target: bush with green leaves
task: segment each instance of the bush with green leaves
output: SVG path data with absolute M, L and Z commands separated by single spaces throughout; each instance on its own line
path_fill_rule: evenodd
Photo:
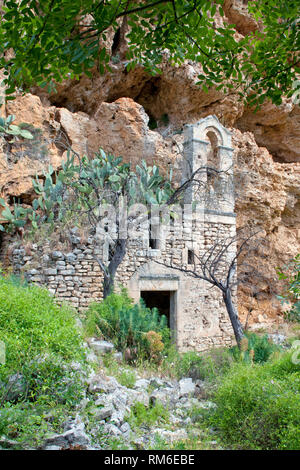
M 85 328 L 87 334 L 97 334 L 106 340 L 112 341 L 117 349 L 124 351 L 129 351 L 129 359 L 135 360 L 139 358 L 151 359 L 151 345 L 147 338 L 147 333 L 151 331 L 160 333 L 165 347 L 169 346 L 170 340 L 170 331 L 167 325 L 167 320 L 164 315 L 160 315 L 157 309 L 148 309 L 142 302 L 134 305 L 132 300 L 128 295 L 126 290 L 123 288 L 120 294 L 112 293 L 100 303 L 94 303 L 90 304 L 86 317 Z
M 167 353 L 162 361 L 161 368 L 164 373 L 175 377 L 178 379 L 185 377 L 190 377 L 194 380 L 203 380 L 210 382 L 214 382 L 218 376 L 224 374 L 230 367 L 234 360 L 228 349 L 222 348 L 213 349 L 209 351 L 198 353 L 200 352 L 191 351 L 183 353 L 179 353 L 173 345 L 167 350 Z
M 1 449 L 7 448 L 11 450 L 10 440 L 14 440 L 14 450 L 22 450 L 38 448 L 43 442 L 45 438 L 51 434 L 63 432 L 65 421 L 76 415 L 75 408 L 61 404 L 54 403 L 49 402 L 48 404 L 36 402 L 27 401 L 25 402 L 11 403 L 7 402 L 2 405 L 0 413 L 0 436 L 8 438 L 7 446 L 4 439 L 2 440 Z
M 167 409 L 162 403 L 156 402 L 154 406 L 147 406 L 140 402 L 136 402 L 131 409 L 130 415 L 125 418 L 128 422 L 132 428 L 139 428 L 142 426 L 150 426 L 155 424 L 159 424 L 168 422 L 169 418 L 169 413 Z
M 56 403 L 72 403 L 77 401 L 82 393 L 81 380 L 77 371 L 72 368 L 72 361 L 80 362 L 84 369 L 85 359 L 81 336 L 77 329 L 73 312 L 69 307 L 56 305 L 55 301 L 47 291 L 36 286 L 30 286 L 8 278 L 0 277 L 0 340 L 5 344 L 5 363 L 0 366 L 0 401 L 3 405 L 6 401 L 35 400 L 50 401 Z
M 125 227 L 137 221 L 141 222 L 142 217 L 148 220 L 150 205 L 154 205 L 171 204 L 182 197 L 182 192 L 172 188 L 172 169 L 168 174 L 167 178 L 161 175 L 156 165 L 150 166 L 142 159 L 141 165 L 136 165 L 134 172 L 129 163 L 124 163 L 122 157 L 116 157 L 100 149 L 93 158 L 81 157 L 72 151 L 68 150 L 66 160 L 61 163 L 61 171 L 55 172 L 50 164 L 42 179 L 38 176 L 32 181 L 34 190 L 37 197 L 32 201 L 32 206 L 24 209 L 22 204 L 15 204 L 13 211 L 2 198 L 0 203 L 4 208 L 0 216 L 6 222 L 5 226 L 0 225 L 0 230 L 12 230 L 18 227 L 24 227 L 36 230 L 47 225 L 51 231 L 55 225 L 59 232 L 64 231 L 70 217 L 75 225 L 84 225 L 88 234 L 94 234 L 94 242 L 98 244 L 108 242 L 110 256 L 104 256 L 105 250 L 97 254 L 93 251 L 93 255 L 103 274 L 103 294 L 104 298 L 113 291 L 116 273 L 127 251 L 127 235 Z M 143 204 L 145 209 L 142 213 L 136 210 L 136 204 Z M 113 207 L 114 216 L 108 214 Z M 108 229 L 114 227 L 113 236 Z
M 281 349 L 278 345 L 276 345 L 269 340 L 267 335 L 260 336 L 254 333 L 247 332 L 242 340 L 239 349 L 236 345 L 230 350 L 235 360 L 239 361 L 261 363 L 266 362 L 270 358 L 272 354 Z
M 277 268 L 277 272 L 280 280 L 284 280 L 286 283 L 286 287 L 284 292 L 278 298 L 284 303 L 291 303 L 290 308 L 284 312 L 287 320 L 292 321 L 296 321 L 300 322 L 300 254 L 294 257 L 291 261 L 283 270 Z
M 119 313 L 124 307 L 129 308 L 133 306 L 133 300 L 129 297 L 126 289 L 122 288 L 120 294 L 112 293 L 105 299 L 101 302 L 96 302 L 90 303 L 86 316 L 85 323 L 85 332 L 88 336 L 99 335 L 111 340 L 116 337 L 118 332 L 119 318 Z
M 242 362 L 234 364 L 226 375 L 220 378 L 217 389 L 212 400 L 218 405 L 210 419 L 210 424 L 214 426 L 221 436 L 226 446 L 236 449 L 255 449 L 274 450 L 279 449 L 300 450 L 300 367 L 293 362 L 291 352 L 280 353 L 273 360 L 260 364 L 253 364 Z
M 30 132 L 21 125 L 18 126 L 11 123 L 15 120 L 15 115 L 10 115 L 6 118 L 2 117 L 0 117 L 0 136 L 4 137 L 4 138 L 12 140 L 16 138 L 20 137 L 24 139 L 33 139 L 33 136 L 31 132 Z
M 167 351 L 167 354 L 162 363 L 162 368 L 170 373 L 171 368 L 177 378 L 187 377 L 191 377 L 195 380 L 199 379 L 210 382 L 214 382 L 221 376 L 227 373 L 232 365 L 237 362 L 241 362 L 250 363 L 255 362 L 259 363 L 267 361 L 275 353 L 281 350 L 281 348 L 269 341 L 267 335 L 262 337 L 253 333 L 246 333 L 245 337 L 242 342 L 241 351 L 237 346 L 232 348 L 214 348 L 209 351 L 200 353 L 192 351 L 181 353 L 171 348 Z
M 102 74 L 107 70 L 112 71 L 111 62 L 117 56 L 118 48 L 105 47 L 108 37 L 113 34 L 115 46 L 124 18 L 129 27 L 126 31 L 126 42 L 128 49 L 125 57 L 121 56 L 121 62 L 128 73 L 137 65 L 142 66 L 152 75 L 157 75 L 164 67 L 166 51 L 170 64 L 179 67 L 186 61 L 198 64 L 201 73 L 198 77 L 199 83 L 206 92 L 210 86 L 225 93 L 233 91 L 243 99 L 260 103 L 269 97 L 276 105 L 281 104 L 281 97 L 285 95 L 289 97 L 293 94 L 292 84 L 297 78 L 299 71 L 298 53 L 299 49 L 299 6 L 297 1 L 275 0 L 260 0 L 243 2 L 243 12 L 250 20 L 250 24 L 259 24 L 259 31 L 249 31 L 244 37 L 236 36 L 236 30 L 231 22 L 215 20 L 226 15 L 221 0 L 210 1 L 198 0 L 141 0 L 122 1 L 76 0 L 55 2 L 51 0 L 35 1 L 4 0 L 2 7 L 0 29 L 0 67 L 3 71 L 7 100 L 19 88 L 23 91 L 29 91 L 33 86 L 48 87 L 48 94 L 56 93 L 55 85 L 63 80 L 79 80 L 84 73 L 92 80 L 95 67 Z

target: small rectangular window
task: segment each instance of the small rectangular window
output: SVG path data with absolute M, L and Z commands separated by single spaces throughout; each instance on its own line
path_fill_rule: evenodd
M 149 212 L 149 247 L 152 249 L 159 249 L 159 228 L 158 224 L 152 224 L 151 215 Z
M 159 239 L 154 239 L 150 238 L 149 241 L 149 247 L 152 249 L 159 249 Z
M 194 251 L 190 249 L 188 249 L 188 264 L 194 264 Z

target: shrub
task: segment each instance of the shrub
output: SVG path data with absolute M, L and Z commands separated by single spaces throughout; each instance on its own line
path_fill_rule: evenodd
M 120 294 L 113 293 L 100 303 L 93 303 L 87 311 L 86 328 L 86 334 L 96 333 L 105 339 L 113 342 L 116 348 L 126 352 L 128 360 L 135 360 L 141 358 L 158 360 L 162 348 L 168 346 L 170 341 L 170 333 L 167 327 L 167 321 L 165 316 L 159 314 L 158 309 L 148 309 L 142 302 L 138 304 L 133 305 L 133 301 L 129 298 L 125 289 L 123 289 Z
M 155 424 L 166 423 L 169 418 L 169 414 L 167 408 L 157 401 L 153 407 L 148 407 L 144 405 L 144 404 L 140 402 L 136 402 L 131 409 L 130 415 L 126 417 L 126 419 L 132 428 L 139 428 L 142 426 L 150 426 Z
M 95 335 L 99 335 L 111 340 L 117 337 L 119 328 L 119 313 L 123 308 L 127 309 L 133 306 L 133 300 L 129 297 L 126 289 L 122 288 L 121 293 L 119 294 L 113 293 L 101 302 L 94 302 L 90 304 L 86 314 L 85 327 L 85 333 L 90 336 Z
M 167 327 L 167 321 L 165 316 L 159 314 L 158 310 L 154 308 L 152 309 L 147 308 L 141 303 L 128 308 L 123 308 L 119 313 L 119 332 L 117 340 L 117 347 L 123 350 L 128 348 L 133 358 L 142 357 L 154 359 L 151 341 L 149 341 L 149 332 L 155 332 L 160 335 L 160 337 L 165 345 L 169 339 L 169 330 Z M 156 353 L 155 357 L 158 357 Z
M 299 366 L 294 364 L 291 359 L 291 353 L 284 353 L 277 358 L 262 364 L 255 364 L 239 363 L 232 366 L 229 373 L 222 377 L 213 399 L 217 406 L 216 410 L 211 418 L 211 422 L 219 431 L 226 444 L 237 449 L 262 449 L 269 450 L 281 449 L 300 450 L 299 432 L 300 414 L 299 402 L 300 396 L 300 375 Z
M 162 341 L 162 334 L 151 330 L 147 332 L 145 336 L 149 346 L 149 351 L 151 359 L 157 360 L 157 359 L 164 348 L 164 345 Z
M 5 344 L 6 362 L 0 366 L 0 402 L 22 400 L 28 398 L 32 400 L 43 397 L 58 402 L 70 402 L 78 399 L 81 392 L 79 374 L 72 370 L 71 362 L 76 361 L 84 363 L 84 354 L 81 337 L 77 329 L 73 312 L 66 306 L 57 306 L 53 299 L 47 291 L 36 286 L 27 286 L 15 280 L 0 278 L 0 339 Z
M 204 379 L 205 373 L 203 372 L 204 362 L 203 357 L 195 352 L 188 352 L 179 356 L 176 362 L 176 370 L 178 378 L 187 377 L 192 377 L 194 380 L 199 379 Z
M 254 333 L 247 332 L 242 340 L 241 345 L 241 350 L 236 346 L 230 349 L 233 356 L 237 361 L 241 360 L 248 363 L 252 362 L 257 363 L 262 363 L 267 361 L 274 352 L 280 351 L 280 347 L 270 342 L 267 335 L 261 336 Z
M 121 385 L 126 387 L 129 388 L 134 388 L 136 381 L 136 375 L 134 371 L 127 370 L 123 370 L 118 376 L 118 379 Z
M 186 377 L 190 377 L 197 381 L 197 379 L 204 380 L 215 380 L 220 375 L 225 373 L 229 368 L 233 360 L 228 350 L 222 348 L 203 353 L 189 352 L 178 355 L 175 361 L 176 374 L 178 378 Z
M 291 303 L 291 307 L 285 312 L 285 316 L 288 321 L 296 321 L 300 322 L 300 252 L 288 265 L 284 267 L 284 271 L 277 269 L 277 273 L 280 280 L 285 280 L 287 284 L 285 290 L 282 295 L 277 297 L 284 303 L 287 302 Z

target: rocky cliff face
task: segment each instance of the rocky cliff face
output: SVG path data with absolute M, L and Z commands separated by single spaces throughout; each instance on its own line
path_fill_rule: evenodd
M 206 94 L 197 84 L 198 65 L 187 63 L 181 67 L 173 68 L 166 62 L 160 77 L 151 77 L 141 67 L 127 74 L 123 61 L 126 44 L 121 41 L 115 54 L 111 73 L 101 76 L 95 71 L 92 78 L 83 77 L 80 81 L 66 82 L 58 87 L 56 94 L 48 95 L 42 90 L 34 89 L 31 94 L 20 96 L 3 107 L 2 114 L 16 114 L 16 123 L 26 122 L 41 130 L 35 133 L 35 140 L 26 146 L 8 146 L 2 141 L 0 149 L 0 179 L 1 195 L 10 200 L 17 196 L 25 203 L 29 203 L 32 195 L 31 179 L 36 173 L 40 174 L 50 162 L 54 168 L 58 168 L 69 144 L 80 154 L 92 154 L 101 146 L 105 150 L 124 157 L 134 165 L 144 158 L 149 162 L 154 161 L 164 170 L 171 166 L 178 170 L 182 147 L 182 126 L 214 113 L 223 124 L 232 129 L 235 152 L 235 170 L 240 190 L 237 195 L 236 208 L 240 228 L 246 224 L 261 229 L 266 242 L 263 249 L 252 255 L 254 261 L 267 280 L 258 282 L 257 293 L 250 292 L 246 289 L 240 291 L 240 310 L 244 319 L 250 313 L 250 320 L 263 322 L 276 316 L 280 310 L 274 296 L 276 277 L 275 267 L 283 264 L 300 250 L 300 109 L 291 98 L 278 107 L 267 103 L 256 113 L 246 107 L 235 94 L 224 95 L 212 89 Z M 237 34 L 244 35 L 259 27 L 248 14 L 241 0 L 225 1 L 224 9 L 228 20 L 236 25 Z M 112 47 L 113 37 L 108 40 L 107 48 Z

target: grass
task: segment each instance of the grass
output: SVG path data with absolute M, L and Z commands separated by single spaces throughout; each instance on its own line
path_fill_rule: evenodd
M 15 440 L 20 447 L 29 446 L 38 446 L 42 438 L 49 432 L 54 432 L 58 430 L 66 418 L 74 414 L 75 407 L 83 396 L 84 389 L 83 378 L 87 364 L 85 360 L 82 338 L 76 326 L 74 311 L 66 306 L 57 306 L 54 300 L 47 291 L 36 286 L 29 286 L 17 279 L 0 277 L 0 339 L 5 347 L 5 363 L 0 366 L 0 435 L 4 435 Z M 80 371 L 73 365 L 73 361 L 80 365 Z
M 229 449 L 300 450 L 300 365 L 295 360 L 299 355 L 294 348 L 287 352 L 269 344 L 266 338 L 250 335 L 243 345 L 242 352 L 222 348 L 203 353 L 192 352 L 179 354 L 172 345 L 166 348 L 159 362 L 139 357 L 134 366 L 116 361 L 112 354 L 103 355 L 103 364 L 107 375 L 114 375 L 120 384 L 128 388 L 134 388 L 137 376 L 180 379 L 184 376 L 205 382 L 205 394 L 216 404 L 216 408 L 206 410 L 195 405 L 185 411 L 181 419 L 191 418 L 186 424 L 187 438 L 172 442 L 166 442 L 158 435 L 148 448 L 166 450 Z M 0 366 L 0 434 L 15 441 L 15 448 L 38 448 L 49 433 L 62 432 L 65 419 L 75 415 L 78 405 L 84 394 L 85 386 L 83 378 L 87 366 L 83 346 L 83 340 L 75 323 L 75 312 L 66 305 L 58 306 L 46 290 L 25 284 L 17 279 L 0 277 L 0 339 L 5 346 L 6 362 Z M 135 403 L 126 419 L 137 436 L 149 428 L 161 427 L 176 431 L 178 425 L 171 422 L 170 412 L 157 400 L 152 407 L 139 402 Z M 86 409 L 85 416 L 88 431 L 95 427 L 95 440 L 111 450 L 124 449 L 129 446 L 118 438 L 114 439 L 103 434 L 103 428 L 98 427 Z M 8 385 L 10 378 L 17 373 L 22 379 L 21 387 L 13 395 Z M 297 341 L 299 328 L 295 328 L 289 342 Z M 80 364 L 80 371 L 71 365 L 73 360 Z
M 0 435 L 14 441 L 14 449 L 33 449 L 39 447 L 47 436 L 53 433 L 58 433 L 63 431 L 63 425 L 67 418 L 75 417 L 75 412 L 74 407 L 65 405 L 54 404 L 36 401 L 32 402 L 28 401 L 14 404 L 7 402 L 1 408 Z
M 217 406 L 216 410 L 211 419 L 212 425 L 216 427 L 224 443 L 234 449 L 291 450 L 300 450 L 300 369 L 299 365 L 293 363 L 291 351 L 279 354 L 263 364 L 256 364 L 238 363 L 233 365 L 228 373 L 220 379 L 213 399 Z
M 103 364 L 105 368 L 107 375 L 114 376 L 122 386 L 129 388 L 134 388 L 136 381 L 136 373 L 134 367 L 129 366 L 125 361 L 121 363 L 114 358 L 113 354 L 108 353 L 103 356 Z
M 163 424 L 165 425 L 169 423 L 169 413 L 167 409 L 160 402 L 156 402 L 154 406 L 147 406 L 140 402 L 136 402 L 131 409 L 131 413 L 124 418 L 128 422 L 132 429 L 138 430 L 142 426 L 150 426 Z

